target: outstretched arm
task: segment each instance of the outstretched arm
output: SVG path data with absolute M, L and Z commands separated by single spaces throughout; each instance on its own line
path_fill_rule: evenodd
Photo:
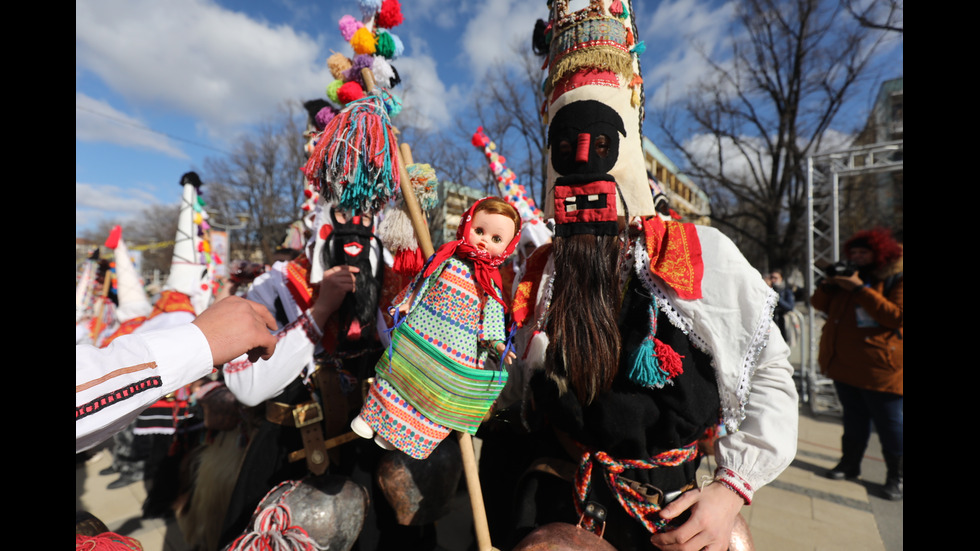
M 215 365 L 246 353 L 267 358 L 271 356 L 276 346 L 276 338 L 269 332 L 276 324 L 264 307 L 237 297 L 228 297 L 210 307 L 193 322 L 166 329 L 146 331 L 116 338 L 108 347 L 100 349 L 90 345 L 76 345 L 76 453 L 98 444 L 127 425 L 143 410 L 160 398 L 211 373 Z

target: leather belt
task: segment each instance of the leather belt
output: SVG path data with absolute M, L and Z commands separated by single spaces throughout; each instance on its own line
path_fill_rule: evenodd
M 309 471 L 315 475 L 320 475 L 324 473 L 329 465 L 329 459 L 326 452 L 321 424 L 323 417 L 323 412 L 318 402 L 314 400 L 295 405 L 284 404 L 270 400 L 266 402 L 266 417 L 270 422 L 299 429 L 304 448 L 302 456 L 297 456 L 296 452 L 290 455 L 291 462 L 305 456 Z
M 323 418 L 324 416 L 323 431 L 324 436 L 332 441 L 345 434 L 352 434 L 349 423 L 349 414 L 354 409 L 360 410 L 361 402 L 360 389 L 353 389 L 349 392 L 343 392 L 338 369 L 327 364 L 319 366 L 315 374 L 316 383 L 324 405 Z M 340 461 L 339 451 L 328 445 L 328 454 L 335 463 Z

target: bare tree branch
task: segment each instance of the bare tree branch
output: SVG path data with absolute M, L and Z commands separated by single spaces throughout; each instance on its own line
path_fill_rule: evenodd
M 869 78 L 869 68 L 887 34 L 862 22 L 861 18 L 884 14 L 886 22 L 900 19 L 900 0 L 876 0 L 853 18 L 851 0 L 746 0 L 738 4 L 731 47 L 726 56 L 715 58 L 700 50 L 713 72 L 693 90 L 684 107 L 691 126 L 681 129 L 675 117 L 660 116 L 659 125 L 671 146 L 680 152 L 690 171 L 712 197 L 712 220 L 739 242 L 753 245 L 753 250 L 745 251 L 750 260 L 767 267 L 791 267 L 802 258 L 805 217 L 806 158 L 820 148 L 826 134 L 860 82 Z

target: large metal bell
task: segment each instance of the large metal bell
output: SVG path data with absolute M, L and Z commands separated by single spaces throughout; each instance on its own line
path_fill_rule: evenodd
M 290 481 L 278 487 L 264 498 L 258 509 L 259 511 L 282 504 L 288 507 L 291 515 L 291 523 L 302 528 L 314 541 L 319 549 L 341 550 L 346 551 L 351 549 L 362 530 L 369 502 L 369 494 L 365 488 L 344 477 L 328 474 L 299 481 Z
M 748 526 L 743 516 L 740 513 L 736 518 L 734 528 L 732 533 L 729 551 L 754 551 L 755 549 L 753 540 Z
M 514 547 L 512 551 L 617 551 L 614 547 L 608 542 L 592 532 L 572 524 L 557 522 L 540 526 L 525 537 Z
M 396 513 L 397 522 L 403 526 L 429 524 L 448 514 L 462 473 L 462 456 L 458 445 L 453 440 L 446 440 L 440 445 L 424 460 L 417 460 L 401 452 L 393 451 L 385 454 L 379 462 L 376 472 L 377 484 Z

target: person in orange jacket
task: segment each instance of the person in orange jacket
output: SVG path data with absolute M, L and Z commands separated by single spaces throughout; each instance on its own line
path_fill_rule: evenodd
M 848 262 L 838 264 L 819 285 L 811 299 L 812 306 L 827 315 L 820 342 L 818 361 L 824 374 L 833 380 L 843 411 L 842 459 L 826 476 L 833 479 L 856 479 L 860 474 L 861 462 L 874 424 L 879 436 L 887 468 L 884 495 L 896 501 L 903 497 L 903 248 L 885 228 L 860 231 L 845 243 L 844 249 Z

